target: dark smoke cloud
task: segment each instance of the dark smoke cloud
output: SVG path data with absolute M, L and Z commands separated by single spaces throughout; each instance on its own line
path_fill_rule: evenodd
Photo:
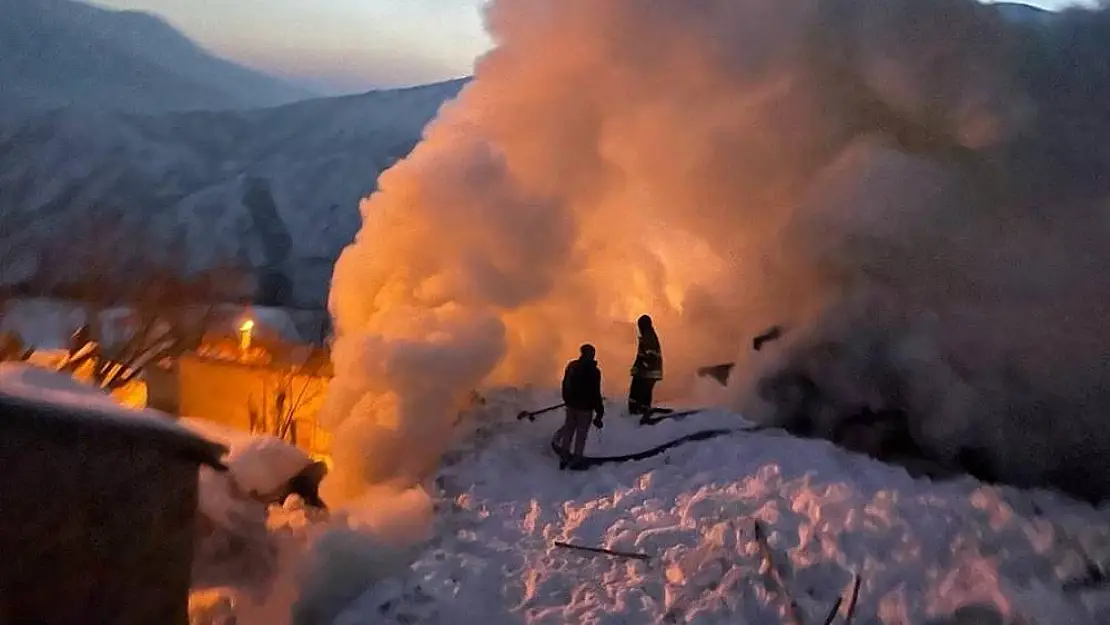
M 896 63 L 925 78 L 907 101 L 933 104 L 884 112 L 888 119 L 900 119 L 920 141 L 897 140 L 897 133 L 882 133 L 893 154 L 882 154 L 883 148 L 846 150 L 830 171 L 833 191 L 816 200 L 828 218 L 800 224 L 817 260 L 836 269 L 843 293 L 830 299 L 815 323 L 770 368 L 763 385 L 802 373 L 815 384 L 819 399 L 800 416 L 781 401 L 769 411 L 779 420 L 817 423 L 818 434 L 831 435 L 837 422 L 866 408 L 904 412 L 914 438 L 936 457 L 955 466 L 974 454 L 977 468 L 998 479 L 1026 485 L 1053 485 L 1096 500 L 1110 494 L 1110 435 L 1105 434 L 1110 398 L 1110 335 L 1104 323 L 1110 310 L 1110 176 L 1110 38 L 1110 16 L 1105 12 L 1069 11 L 1042 29 L 1018 29 L 967 13 L 946 38 L 935 32 L 926 39 L 943 50 L 935 57 L 910 37 L 907 58 Z M 857 220 L 847 236 L 828 236 L 849 214 L 869 211 L 874 221 Z M 917 3 L 903 15 L 925 12 L 933 24 L 948 3 Z M 934 75 L 911 62 L 914 55 L 942 60 Z M 948 93 L 975 93 L 985 85 L 991 88 L 963 104 L 945 101 Z M 966 72 L 961 63 L 971 57 L 990 60 L 985 70 Z M 881 97 L 892 109 L 897 97 Z M 1008 116 L 1016 125 L 998 124 Z
M 903 411 L 925 452 L 955 461 L 964 447 L 983 448 L 996 473 L 1018 482 L 1080 482 L 1097 493 L 1110 469 L 1102 432 L 1109 333 L 1101 328 L 1110 297 L 1107 233 L 1110 24 L 1105 12 L 1069 12 L 1041 26 L 1006 23 L 995 9 L 970 0 L 687 0 L 494 0 L 487 12 L 495 48 L 478 63 L 475 78 L 428 129 L 421 146 L 381 178 L 380 190 L 363 202 L 364 228 L 337 265 L 331 297 L 339 339 L 327 414 L 340 433 L 332 489 L 353 497 L 367 484 L 417 489 L 448 443 L 454 413 L 475 384 L 553 383 L 581 341 L 596 343 L 610 397 L 624 393 L 638 314 L 650 312 L 660 330 L 668 366 L 662 396 L 685 391 L 697 366 L 738 358 L 738 402 L 757 416 L 783 420 L 787 406 L 757 402 L 760 382 L 786 372 L 808 375 L 822 401 L 812 415 L 826 431 L 862 406 Z M 749 337 L 780 321 L 792 329 L 787 339 L 753 358 Z M 1086 478 L 1061 477 L 1078 466 L 1090 468 Z

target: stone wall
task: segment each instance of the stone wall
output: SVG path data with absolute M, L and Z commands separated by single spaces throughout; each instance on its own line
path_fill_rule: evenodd
M 0 395 L 0 465 L 4 472 L 0 492 L 0 623 L 34 623 L 38 625 L 71 625 L 90 622 L 99 625 L 187 625 L 188 601 L 198 494 L 198 468 L 201 463 L 217 465 L 223 449 L 206 441 L 156 428 L 129 426 L 124 420 L 33 403 Z

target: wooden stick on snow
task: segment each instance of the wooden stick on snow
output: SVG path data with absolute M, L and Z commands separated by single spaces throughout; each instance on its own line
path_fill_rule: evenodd
M 861 578 L 860 573 L 856 572 L 852 591 L 850 595 L 847 610 L 845 621 L 845 625 L 849 625 L 852 621 L 856 607 L 861 583 Z
M 780 573 L 774 564 L 773 554 L 761 524 L 758 520 L 753 519 L 754 532 L 756 541 L 762 551 L 768 570 L 767 575 L 775 584 L 778 588 L 779 594 L 787 601 L 790 621 L 796 625 L 804 625 L 804 620 L 801 616 L 799 608 L 786 585 Z
M 650 556 L 643 554 L 624 552 L 592 547 L 571 544 L 560 541 L 555 541 L 554 544 L 557 547 L 587 552 L 614 556 L 619 557 L 646 561 L 650 560 Z
M 847 612 L 846 623 L 850 623 L 854 610 L 860 585 L 861 579 L 858 572 L 853 574 L 852 590 L 849 597 L 848 607 Z M 844 597 L 843 592 L 835 601 L 830 611 L 827 615 L 824 621 L 824 625 L 831 625 L 844 602 Z
M 837 598 L 828 614 L 823 622 L 824 625 L 831 625 L 836 616 L 843 601 L 843 596 Z

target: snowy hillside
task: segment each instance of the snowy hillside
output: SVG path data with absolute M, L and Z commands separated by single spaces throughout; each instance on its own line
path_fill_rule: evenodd
M 993 4 L 1006 19 L 1012 22 L 1035 25 L 1046 25 L 1056 14 L 1051 11 L 1025 4 L 1013 2 L 998 2 Z
M 485 624 L 642 623 L 736 624 L 822 623 L 841 596 L 838 622 L 909 623 L 1093 624 L 1110 597 L 1099 590 L 1063 593 L 1062 582 L 1084 573 L 1085 562 L 1109 559 L 1107 513 L 1049 494 L 989 486 L 968 478 L 943 483 L 911 478 L 904 471 L 841 450 L 825 442 L 796 439 L 779 432 L 743 433 L 684 445 L 652 458 L 579 472 L 558 472 L 547 442 L 562 417 L 558 413 L 532 423 L 515 420 L 516 410 L 546 404 L 552 397 L 509 391 L 491 394 L 488 404 L 470 413 L 434 481 L 435 529 L 411 551 L 396 539 L 397 528 L 418 526 L 419 509 L 386 514 L 379 500 L 374 511 L 355 507 L 334 511 L 332 521 L 309 523 L 287 510 L 271 511 L 272 544 L 290 545 L 290 531 L 310 549 L 311 567 L 298 590 L 257 604 L 231 588 L 198 588 L 194 625 L 211 625 L 220 611 L 198 609 L 211 591 L 224 595 L 243 624 L 278 622 L 353 625 L 360 623 Z M 614 410 L 603 431 L 592 430 L 588 455 L 626 453 L 707 428 L 738 427 L 744 420 L 723 410 L 654 427 L 638 427 Z M 555 542 L 645 555 L 646 560 L 580 551 Z M 774 569 L 767 569 L 754 529 L 757 521 L 768 540 Z M 288 560 L 273 588 L 287 588 L 295 560 Z M 855 573 L 861 579 L 856 602 L 851 602 Z M 792 600 L 800 621 L 785 618 Z M 400 553 L 410 553 L 411 565 L 397 562 Z M 364 519 L 369 511 L 379 515 L 373 523 Z
M 942 482 L 911 478 L 905 471 L 838 449 L 827 442 L 794 438 L 776 430 L 752 432 L 742 417 L 718 408 L 652 427 L 639 426 L 611 404 L 604 430 L 591 430 L 588 456 L 625 454 L 713 428 L 734 430 L 714 439 L 691 442 L 639 461 L 608 464 L 584 472 L 559 472 L 547 443 L 562 417 L 557 411 L 532 422 L 516 420 L 517 410 L 550 404 L 556 393 L 503 389 L 486 392 L 486 400 L 460 416 L 455 443 L 428 486 L 429 505 L 419 505 L 423 493 L 357 500 L 327 511 L 307 510 L 297 497 L 267 511 L 214 472 L 200 471 L 200 508 L 209 522 L 199 524 L 190 625 L 353 625 L 365 623 L 443 625 L 461 623 L 556 625 L 565 623 L 748 624 L 819 623 L 1095 625 L 1110 604 L 1104 585 L 1073 586 L 1110 560 L 1110 513 L 1049 493 L 985 485 L 968 477 Z M 99 393 L 58 374 L 10 364 L 0 368 L 0 391 L 68 406 L 84 406 L 149 427 L 178 428 L 153 411 L 123 411 Z M 228 462 L 237 483 L 285 477 L 305 462 L 304 456 L 269 439 L 238 434 L 204 421 L 190 418 L 180 425 L 229 446 Z
M 1106 515 L 1050 497 L 985 486 L 969 479 L 945 483 L 911 479 L 904 471 L 844 452 L 824 442 L 795 439 L 780 433 L 751 433 L 688 444 L 653 459 L 578 473 L 558 473 L 546 444 L 558 418 L 542 425 L 492 422 L 438 477 L 444 499 L 437 538 L 404 582 L 368 593 L 337 623 L 354 623 L 375 609 L 391 622 L 404 622 L 404 613 L 419 615 L 429 623 L 466 622 L 552 624 L 575 622 L 628 623 L 786 623 L 791 599 L 803 623 L 822 623 L 838 597 L 844 597 L 840 618 L 847 614 L 853 574 L 859 572 L 862 582 L 855 612 L 859 622 L 925 623 L 977 605 L 1008 618 L 1020 617 L 1031 623 L 1075 623 L 1082 609 L 1032 598 L 1040 584 L 1058 588 L 1058 577 L 1079 573 L 1078 552 L 1104 531 Z M 592 455 L 622 454 L 702 429 L 739 426 L 737 416 L 715 411 L 657 431 L 612 418 L 603 432 L 594 431 Z M 584 553 L 555 546 L 555 541 L 649 555 L 648 562 Z M 765 569 L 754 526 L 757 521 L 766 531 L 775 570 Z
M 0 83 L 5 84 L 0 96 L 0 112 L 41 110 L 73 105 L 89 108 L 145 112 L 177 110 L 246 108 L 282 104 L 312 97 L 313 93 L 209 54 L 159 18 L 142 12 L 106 10 L 71 0 L 0 0 Z
M 66 236 L 66 224 L 80 229 L 79 221 L 101 208 L 140 211 L 155 236 L 187 231 L 198 263 L 222 254 L 245 261 L 249 266 L 291 276 L 296 303 L 323 305 L 334 259 L 358 229 L 358 200 L 374 189 L 378 174 L 410 151 L 442 103 L 459 92 L 462 80 L 419 87 L 316 100 L 254 111 L 196 112 L 142 116 L 117 113 L 65 110 L 0 122 L 0 213 L 25 211 L 36 216 L 34 227 L 53 236 Z

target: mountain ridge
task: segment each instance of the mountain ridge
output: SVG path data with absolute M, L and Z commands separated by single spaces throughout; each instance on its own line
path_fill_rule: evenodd
M 72 0 L 0 0 L 0 79 L 5 83 L 5 93 L 0 99 L 0 109 L 21 113 L 69 107 L 139 113 L 156 113 L 183 110 L 213 110 L 246 109 L 298 101 L 317 95 L 310 91 L 220 57 L 202 48 L 160 17 L 140 11 L 116 11 Z
M 323 307 L 333 262 L 344 246 L 352 240 L 359 226 L 358 202 L 376 188 L 377 175 L 410 152 L 442 104 L 456 96 L 468 79 L 458 79 L 431 85 L 312 100 L 248 111 L 195 111 L 154 115 L 68 109 L 0 121 L 0 214 L 31 216 L 28 237 L 71 232 L 97 211 L 121 210 L 140 217 L 152 237 L 186 236 L 195 266 L 230 258 L 266 282 L 278 277 L 279 293 L 265 296 L 287 306 Z

